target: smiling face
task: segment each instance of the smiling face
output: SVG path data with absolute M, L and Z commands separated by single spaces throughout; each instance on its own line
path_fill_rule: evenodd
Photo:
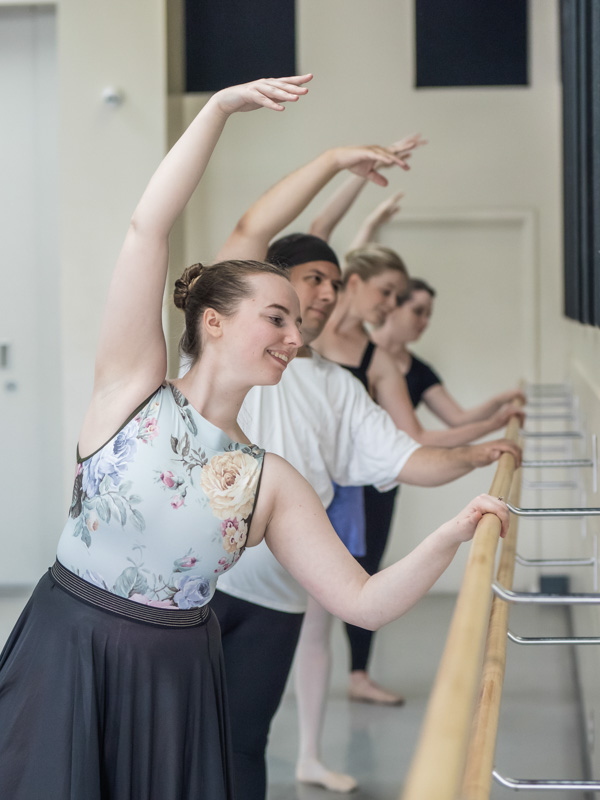
M 326 261 L 314 261 L 294 266 L 290 271 L 290 280 L 299 297 L 302 320 L 301 328 L 304 344 L 308 344 L 320 335 L 335 306 L 341 285 L 341 275 L 339 267 L 334 263 Z
M 352 309 L 363 321 L 378 326 L 382 325 L 389 314 L 397 308 L 397 298 L 402 296 L 406 293 L 408 282 L 407 277 L 401 272 L 397 270 L 385 270 L 363 281 L 357 274 L 350 276 L 348 283 L 348 288 L 352 293 Z
M 419 289 L 412 292 L 409 298 L 390 315 L 389 324 L 394 334 L 394 340 L 403 343 L 413 342 L 419 339 L 427 327 L 433 311 L 433 298 L 428 291 Z
M 300 306 L 296 292 L 287 279 L 273 275 L 253 275 L 247 279 L 252 289 L 252 295 L 242 300 L 234 314 L 228 317 L 217 315 L 214 319 L 214 328 L 211 332 L 211 312 L 206 312 L 204 322 L 208 335 L 219 348 L 219 357 L 223 362 L 223 369 L 231 368 L 236 380 L 245 385 L 272 385 L 278 383 L 287 365 L 296 355 L 298 348 L 302 346 Z

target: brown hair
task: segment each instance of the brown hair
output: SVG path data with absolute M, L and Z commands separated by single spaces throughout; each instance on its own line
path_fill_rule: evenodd
M 355 274 L 359 276 L 361 280 L 365 281 L 388 270 L 398 271 L 408 278 L 408 272 L 404 263 L 398 254 L 390 248 L 373 243 L 351 251 L 345 257 L 346 264 L 343 273 L 343 284 L 345 288 L 351 275 Z
M 417 278 L 412 278 L 409 280 L 408 293 L 409 297 L 413 292 L 418 291 L 426 291 L 434 299 L 436 295 L 435 289 L 428 284 L 425 280 Z
M 211 308 L 225 316 L 232 316 L 242 300 L 252 296 L 252 288 L 248 279 L 251 275 L 264 274 L 272 274 L 289 280 L 286 270 L 274 265 L 257 261 L 228 260 L 208 266 L 198 263 L 188 267 L 175 283 L 173 299 L 176 307 L 184 311 L 185 317 L 185 329 L 179 344 L 180 352 L 191 357 L 195 361 L 200 355 L 202 348 L 199 323 L 205 310 Z

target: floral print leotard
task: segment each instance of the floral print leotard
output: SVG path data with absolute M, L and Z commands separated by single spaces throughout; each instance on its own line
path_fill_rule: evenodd
M 214 593 L 217 577 L 237 562 L 244 549 L 258 491 L 265 451 L 256 447 L 235 442 L 199 414 L 172 384 L 164 384 L 104 447 L 78 463 L 69 517 L 58 544 L 57 559 L 68 569 L 93 584 L 130 600 L 152 606 L 186 609 L 205 605 Z

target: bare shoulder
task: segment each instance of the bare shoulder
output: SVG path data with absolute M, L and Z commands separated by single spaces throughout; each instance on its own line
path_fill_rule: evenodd
M 265 455 L 261 488 L 266 486 L 271 489 L 281 488 L 284 481 L 286 486 L 291 482 L 293 484 L 299 482 L 306 482 L 300 474 L 290 463 L 283 458 L 268 451 Z
M 248 542 L 248 546 L 254 546 L 261 541 L 269 525 L 281 510 L 284 505 L 285 498 L 296 497 L 309 485 L 296 469 L 280 456 L 270 452 L 265 453 L 259 492 L 253 516 Z

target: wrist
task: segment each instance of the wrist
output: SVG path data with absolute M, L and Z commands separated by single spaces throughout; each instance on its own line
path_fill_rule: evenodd
M 345 167 L 343 153 L 345 149 L 344 147 L 334 147 L 324 152 L 321 157 L 325 162 L 334 175 L 346 168 Z
M 465 540 L 462 535 L 460 523 L 457 516 L 443 523 L 435 532 L 434 535 L 437 540 L 438 548 L 449 551 L 453 555 L 460 545 Z
M 471 469 L 475 467 L 475 462 L 474 445 L 464 445 L 453 448 L 453 449 L 456 454 L 457 461 L 463 466 Z
M 220 118 L 224 121 L 227 120 L 230 115 L 235 112 L 226 108 L 222 102 L 224 100 L 225 90 L 221 90 L 212 94 L 204 106 L 203 110 L 215 116 Z

